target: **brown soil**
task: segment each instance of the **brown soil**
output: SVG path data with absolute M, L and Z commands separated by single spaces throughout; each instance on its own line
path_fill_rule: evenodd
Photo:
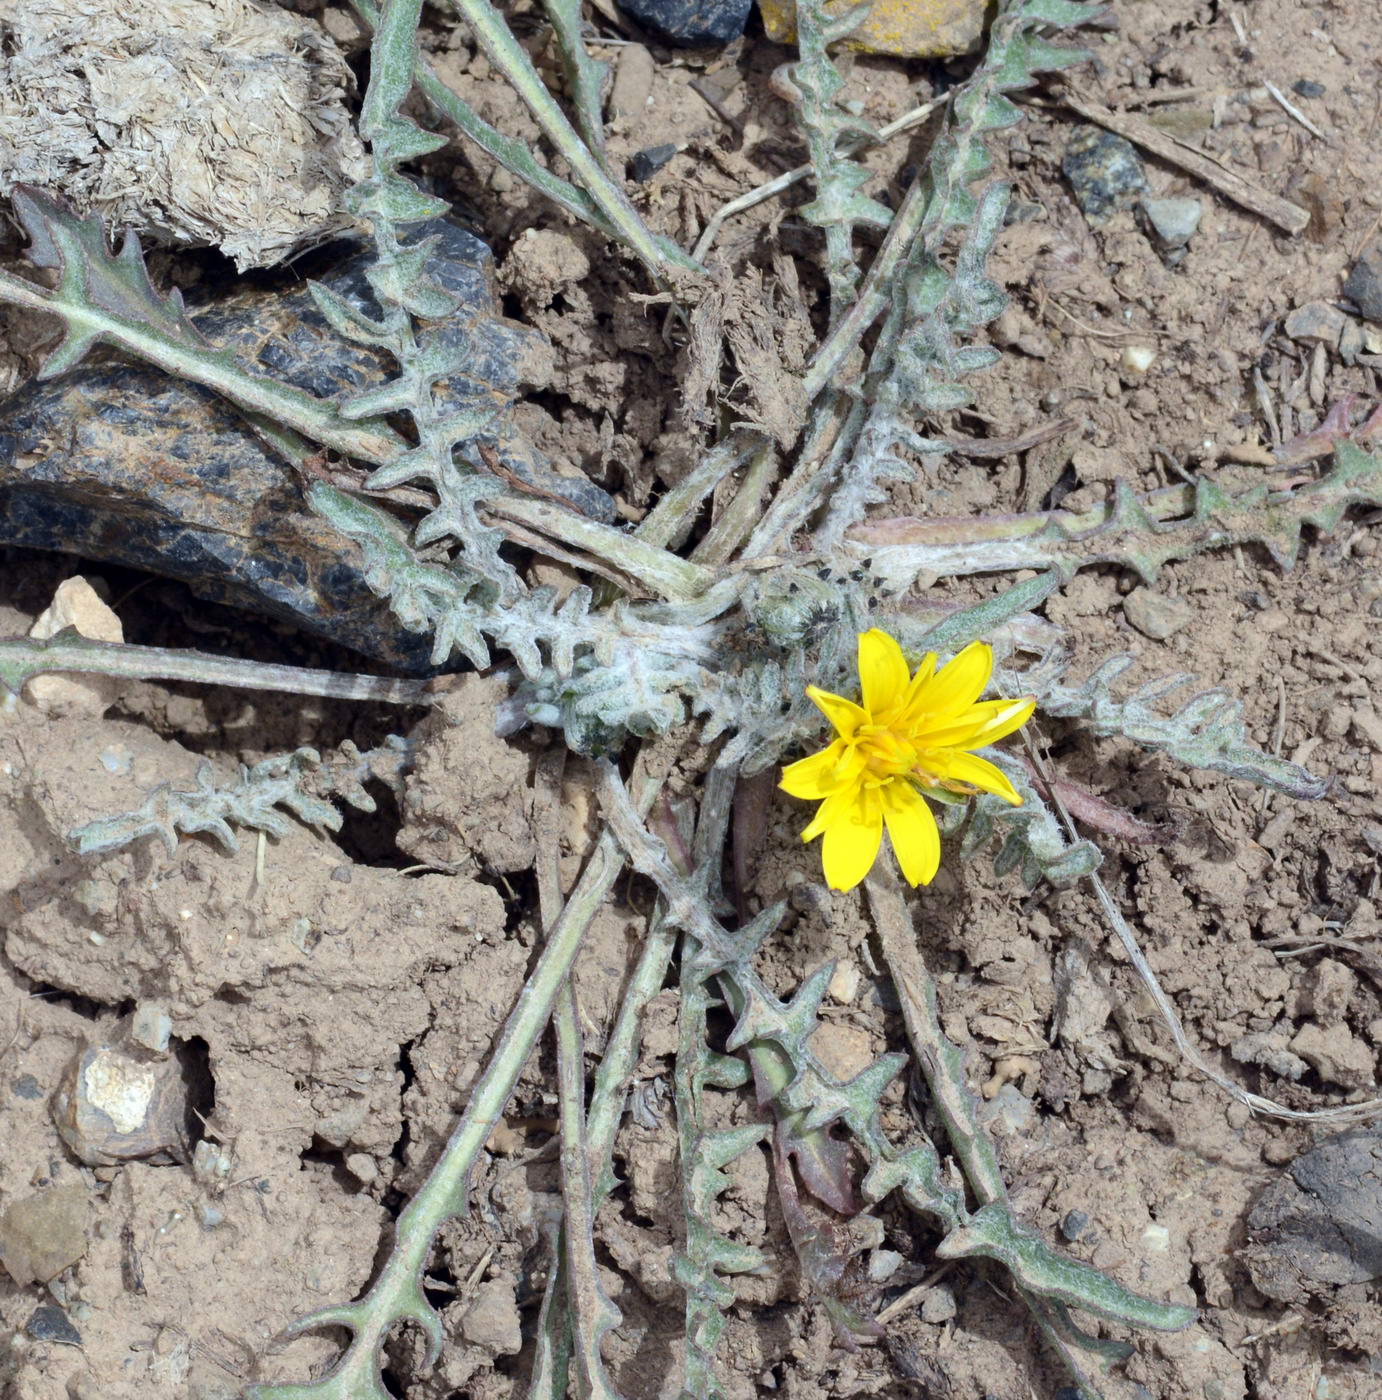
M 395 1213 L 435 1159 L 522 983 L 536 944 L 531 740 L 499 741 L 488 729 L 496 683 L 471 681 L 433 717 L 133 684 L 102 720 L 11 708 L 0 725 L 0 863 L 5 941 L 0 971 L 0 1210 L 67 1182 L 87 1189 L 84 1245 L 48 1288 L 0 1280 L 0 1383 L 24 1400 L 231 1397 L 251 1378 L 305 1378 L 335 1353 L 323 1338 L 274 1343 L 294 1318 L 361 1292 Z M 1027 215 L 1004 232 L 993 269 L 1014 297 L 994 336 L 1008 350 L 950 433 L 1002 439 L 1069 417 L 1064 436 L 1019 456 L 949 460 L 896 490 L 885 514 L 947 515 L 1094 504 L 1121 478 L 1144 490 L 1202 470 L 1232 483 L 1272 480 L 1257 369 L 1283 438 L 1308 429 L 1347 393 L 1378 399 L 1376 327 L 1350 363 L 1285 338 L 1280 320 L 1304 302 L 1338 300 L 1343 277 L 1382 213 L 1376 86 L 1382 23 L 1368 2 L 1125 3 L 1075 81 L 1095 101 L 1175 118 L 1214 157 L 1312 211 L 1309 230 L 1289 238 L 1167 165 L 1147 161 L 1152 192 L 1200 198 L 1205 216 L 1183 259 L 1170 266 L 1129 212 L 1091 228 L 1059 171 L 1070 118 L 1045 104 L 996 146 Z M 1189 619 L 1163 642 L 1133 630 L 1124 603 L 1137 581 L 1113 569 L 1084 573 L 1046 607 L 1086 661 L 1131 650 L 1146 676 L 1184 670 L 1244 697 L 1255 740 L 1334 778 L 1326 798 L 1304 806 L 1048 724 L 1060 772 L 1174 833 L 1164 845 L 1110 847 L 1106 875 L 1197 1043 L 1243 1084 L 1302 1109 L 1372 1096 L 1382 1032 L 1377 913 L 1382 731 L 1374 705 L 1382 592 L 1375 518 L 1351 518 L 1285 573 L 1252 548 L 1167 566 L 1154 587 Z M 1335 1128 L 1254 1119 L 1180 1062 L 1084 888 L 1030 893 L 976 864 L 945 867 L 929 894 L 925 956 L 939 977 L 945 1029 L 968 1050 L 1022 1218 L 1140 1291 L 1202 1307 L 1187 1333 L 1139 1338 L 1122 1393 L 1175 1400 L 1374 1400 L 1382 1391 L 1382 1312 L 1375 1283 L 1346 1283 L 1281 1301 L 1257 1290 L 1244 1259 L 1250 1210 L 1292 1159 Z M 551 382 L 524 410 L 526 429 L 555 462 L 617 492 L 630 519 L 684 469 L 713 412 L 679 392 L 692 368 L 636 274 L 481 158 L 452 147 L 428 159 L 494 245 L 512 312 L 538 326 L 556 347 Z M 885 1210 L 886 1248 L 902 1256 L 879 1301 L 925 1278 L 931 1290 L 890 1324 L 886 1342 L 846 1352 L 802 1286 L 762 1155 L 736 1161 L 724 1222 L 770 1257 L 768 1273 L 745 1281 L 722 1349 L 727 1395 L 1053 1397 L 1065 1383 L 1016 1303 L 979 1270 L 932 1271 L 927 1230 L 899 1207 Z M 448 1335 L 445 1359 L 430 1373 L 399 1343 L 389 1366 L 409 1400 L 522 1396 L 546 1263 L 543 1225 L 556 1198 L 554 1053 L 543 1045 L 477 1173 L 474 1212 L 444 1231 L 432 1264 Z M 420 752 L 405 798 L 330 835 L 301 828 L 230 854 L 203 837 L 79 859 L 65 834 L 90 818 L 138 806 L 156 783 L 189 784 L 203 755 L 219 772 L 298 745 L 377 744 L 392 728 L 413 733 Z M 634 196 L 653 224 L 688 245 L 719 204 L 804 159 L 788 111 L 767 85 L 786 52 L 758 40 L 713 63 L 659 52 L 645 113 L 612 126 L 612 158 L 670 140 L 680 152 Z M 647 1017 L 637 1113 L 618 1139 L 623 1178 L 596 1230 L 604 1285 L 625 1316 L 608 1360 L 628 1400 L 674 1395 L 682 1308 L 668 1268 L 680 1231 L 670 1084 L 675 998 Z M 213 1086 L 193 1134 L 221 1143 L 230 1163 L 79 1165 L 56 1133 L 49 1101 L 80 1048 L 114 1038 L 133 1009 L 161 1003 L 190 1066 Z M 785 994 L 825 958 L 840 962 L 816 1045 L 838 1071 L 905 1043 L 892 987 L 876 970 L 859 899 L 811 895 L 817 857 L 797 842 L 802 812 L 782 799 L 755 858 L 754 902 L 793 890 L 794 926 L 765 953 L 764 973 Z M 731 222 L 716 245 L 737 278 L 751 260 L 768 287 L 778 365 L 794 367 L 821 301 L 815 238 L 792 198 Z M 351 662 L 150 583 L 118 606 L 129 638 L 343 666 Z M 597 921 L 576 972 L 588 1054 L 598 1054 L 643 929 L 648 893 L 635 881 Z M 881 125 L 929 97 L 944 68 L 858 57 L 851 74 L 867 118 Z M 464 42 L 436 37 L 437 67 L 486 117 L 515 135 L 537 139 L 512 98 Z M 73 561 L 10 556 L 0 632 L 25 631 Z M 563 878 L 573 878 L 594 824 L 588 781 L 568 768 Z M 57 1301 L 80 1333 L 80 1346 L 24 1335 L 36 1308 Z M 869 157 L 886 192 L 925 147 L 916 133 Z M 770 371 L 737 387 L 736 413 L 768 420 Z M 25 325 L 9 317 L 10 366 L 31 370 Z M 1307 113 L 1324 137 L 1305 131 L 1262 86 L 1269 81 Z M 1125 367 L 1128 346 L 1156 352 L 1145 374 Z M 1316 98 L 1291 95 L 1300 78 L 1324 85 Z M 717 91 L 718 114 L 691 85 Z

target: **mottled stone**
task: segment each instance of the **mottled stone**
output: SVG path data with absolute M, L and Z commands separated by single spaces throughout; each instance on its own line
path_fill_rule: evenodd
M 158 1165 L 191 1161 L 196 1102 L 202 1087 L 196 1058 L 166 1039 L 162 1052 L 150 1052 L 138 1037 L 149 1035 L 149 1016 L 135 1012 L 110 1041 L 84 1047 L 68 1065 L 52 1101 L 52 1113 L 57 1130 L 73 1153 L 88 1166 L 111 1166 L 127 1160 L 142 1159 Z
M 637 22 L 668 42 L 684 46 L 718 46 L 726 44 L 742 35 L 751 7 L 751 0 L 620 0 L 620 8 Z
M 0 543 L 63 551 L 184 580 L 202 598 L 268 615 L 405 669 L 427 670 L 431 639 L 404 631 L 364 581 L 362 553 L 309 511 L 294 473 L 255 434 L 240 413 L 211 393 L 152 369 L 107 358 L 45 383 L 29 384 L 0 407 Z M 340 340 L 318 313 L 302 280 L 273 290 L 250 289 L 192 314 L 213 345 L 233 347 L 246 363 L 322 398 L 349 395 L 385 381 L 394 365 L 382 351 Z M 441 237 L 428 271 L 461 298 L 463 308 L 446 333 L 465 344 L 474 368 L 444 385 L 439 397 L 448 411 L 509 405 L 546 349 L 541 336 L 499 316 L 489 248 L 467 231 L 443 221 L 421 231 Z M 518 435 L 502 430 L 483 436 L 516 476 L 567 497 L 592 516 L 612 519 L 612 501 L 589 481 L 558 476 Z M 365 273 L 370 258 L 357 250 L 320 279 L 363 310 L 374 308 Z
M 1125 139 L 1096 127 L 1087 125 L 1077 127 L 1068 140 L 1062 160 L 1062 170 L 1070 184 L 1077 203 L 1091 223 L 1105 223 L 1118 210 L 1131 208 L 1147 188 L 1145 169 L 1136 148 Z

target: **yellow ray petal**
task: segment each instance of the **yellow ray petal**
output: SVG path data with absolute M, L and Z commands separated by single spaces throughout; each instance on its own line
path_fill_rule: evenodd
M 837 739 L 821 751 L 784 767 L 779 787 L 791 796 L 808 800 L 824 800 L 854 780 L 863 769 L 865 761 L 856 749 Z
M 936 728 L 920 727 L 916 734 L 916 742 L 927 747 L 970 749 L 984 747 L 1010 734 L 1022 726 L 1034 713 L 1035 697 L 1021 697 L 1016 699 L 1002 699 L 975 704 L 951 721 L 942 723 Z
M 823 868 L 827 884 L 832 889 L 844 892 L 852 889 L 862 881 L 876 860 L 881 846 L 883 823 L 881 803 L 874 801 L 858 805 L 847 820 L 833 822 L 825 832 L 822 847 Z
M 944 717 L 956 716 L 975 703 L 989 682 L 993 667 L 992 650 L 985 642 L 973 642 L 955 656 L 935 674 L 929 683 L 919 689 L 912 705 L 919 712 Z
M 952 752 L 929 755 L 923 760 L 922 767 L 939 777 L 963 783 L 982 791 L 998 795 L 1013 805 L 1021 805 L 1022 800 L 1005 774 L 992 763 L 973 754 Z
M 930 883 L 937 871 L 941 853 L 939 835 L 935 819 L 926 801 L 909 783 L 893 782 L 883 790 L 883 812 L 892 848 L 904 876 L 913 887 Z
M 814 686 L 807 686 L 807 694 L 829 721 L 842 739 L 852 738 L 859 725 L 868 722 L 868 714 L 860 705 Z
M 937 657 L 936 652 L 928 652 L 923 657 L 911 679 L 904 703 L 909 706 L 919 693 L 931 680 L 935 672 Z
M 802 842 L 810 842 L 834 826 L 852 821 L 860 804 L 860 792 L 857 784 L 851 784 L 822 801 L 812 820 L 801 834 Z
M 910 680 L 909 669 L 900 647 L 894 638 L 879 629 L 875 628 L 858 635 L 858 668 L 861 680 L 863 705 L 875 718 L 882 712 L 897 706 L 903 699 Z

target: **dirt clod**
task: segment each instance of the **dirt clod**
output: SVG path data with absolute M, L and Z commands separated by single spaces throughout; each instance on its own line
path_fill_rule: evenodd
M 91 1211 L 89 1190 L 79 1181 L 68 1181 L 14 1201 L 0 1217 L 0 1260 L 13 1281 L 21 1287 L 33 1283 L 47 1283 L 79 1260 L 87 1250 Z

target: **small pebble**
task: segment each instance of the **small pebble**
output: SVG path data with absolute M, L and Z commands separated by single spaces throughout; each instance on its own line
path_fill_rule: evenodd
M 30 1337 L 36 1340 L 78 1346 L 82 1343 L 81 1335 L 61 1309 L 50 1305 L 37 1307 L 26 1323 L 25 1330 Z
M 651 93 L 656 71 L 655 63 L 649 50 L 641 44 L 628 44 L 621 51 L 615 65 L 615 73 L 609 100 L 609 112 L 612 119 L 635 120 L 644 114 Z
M 1358 258 L 1343 286 L 1343 294 L 1357 307 L 1360 314 L 1366 319 L 1373 322 L 1382 322 L 1382 243 L 1372 243 Z
M 858 966 L 850 959 L 841 959 L 834 969 L 827 988 L 828 995 L 838 1003 L 847 1004 L 853 1001 L 857 995 L 862 978 Z
M 522 1348 L 521 1318 L 516 1305 L 513 1281 L 503 1276 L 480 1284 L 460 1322 L 461 1333 L 468 1342 L 495 1355 L 516 1355 Z
M 137 1004 L 131 1019 L 129 1035 L 133 1043 L 156 1054 L 166 1054 L 169 1049 L 171 1033 L 171 1020 L 166 1007 L 162 1003 L 150 1001 Z
M 1325 96 L 1328 87 L 1317 81 L 1309 79 L 1299 79 L 1292 86 L 1293 92 L 1302 97 L 1313 99 Z
M 876 1249 L 871 1252 L 868 1265 L 868 1278 L 875 1283 L 884 1283 L 894 1274 L 903 1262 L 903 1256 L 894 1250 Z
M 629 165 L 630 176 L 635 182 L 644 183 L 664 167 L 677 153 L 678 148 L 674 144 L 666 143 L 640 150 L 631 159 Z
M 363 1185 L 367 1185 L 378 1176 L 378 1166 L 373 1156 L 365 1153 L 352 1153 L 345 1158 L 344 1164 L 347 1171 L 358 1181 Z
M 1089 1214 L 1075 1208 L 1066 1214 L 1060 1225 L 1060 1232 L 1065 1239 L 1072 1242 L 1079 1239 L 1086 1231 L 1090 1222 Z
M 1283 327 L 1287 336 L 1298 342 L 1319 342 L 1331 347 L 1338 344 L 1346 319 L 1343 313 L 1328 303 L 1321 301 L 1310 301 L 1290 312 L 1285 319 Z
M 939 1325 L 952 1320 L 956 1315 L 958 1310 L 955 1295 L 951 1287 L 943 1283 L 938 1283 L 925 1294 L 922 1301 L 920 1312 L 923 1321 L 933 1325 Z
M 1203 213 L 1203 206 L 1199 200 L 1186 197 L 1159 198 L 1142 200 L 1142 208 L 1158 242 L 1167 250 L 1184 247 L 1198 230 Z
M 1165 597 L 1146 587 L 1138 587 L 1123 600 L 1123 609 L 1130 624 L 1144 635 L 1154 640 L 1165 640 L 1184 627 L 1193 619 L 1194 610 L 1181 599 Z
M 1067 142 L 1061 169 L 1070 183 L 1077 203 L 1089 221 L 1096 224 L 1103 224 L 1118 210 L 1131 208 L 1147 188 L 1145 169 L 1136 149 L 1126 140 L 1094 126 L 1079 126 Z
M 43 1098 L 43 1091 L 39 1081 L 32 1075 L 27 1074 L 17 1077 L 12 1084 L 12 1092 L 18 1097 L 28 1100 L 35 1100 Z

